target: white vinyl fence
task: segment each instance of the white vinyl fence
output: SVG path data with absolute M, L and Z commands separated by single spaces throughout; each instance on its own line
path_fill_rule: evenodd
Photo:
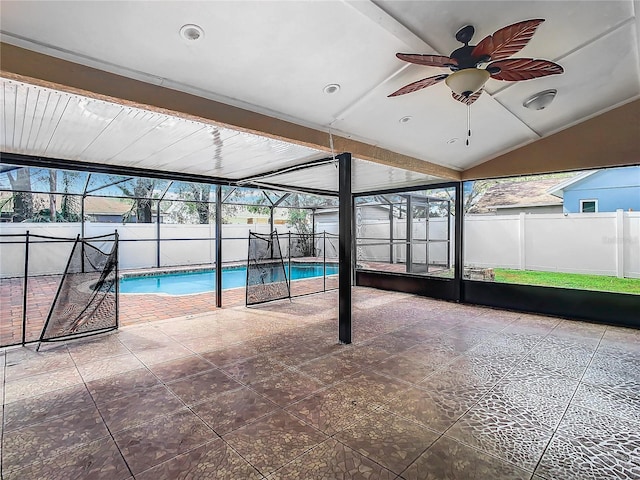
M 595 274 L 640 279 L 640 212 L 618 212 L 609 213 L 551 214 L 529 214 L 498 216 L 465 216 L 464 257 L 465 266 Z M 215 243 L 208 239 L 215 236 L 214 225 L 186 225 L 160 224 L 161 239 L 160 254 L 161 266 L 208 264 L 215 262 Z M 157 261 L 156 224 L 86 223 L 84 236 L 89 237 L 113 233 L 116 228 L 120 236 L 120 269 L 155 267 Z M 29 262 L 31 275 L 58 273 L 63 271 L 71 249 L 71 243 L 48 243 L 31 246 Z M 246 261 L 249 231 L 269 233 L 269 225 L 225 225 L 223 227 L 223 262 Z M 0 235 L 23 234 L 28 230 L 33 234 L 56 237 L 74 238 L 80 231 L 80 224 L 68 223 L 0 223 Z M 24 275 L 24 244 L 7 244 L 9 237 L 4 237 L 0 249 L 0 276 L 4 278 Z M 359 236 L 388 239 L 389 235 L 388 222 L 373 220 L 359 225 Z M 389 250 L 388 246 L 368 246 L 358 250 L 359 258 L 376 261 L 389 261 Z M 337 239 L 333 238 L 323 243 L 322 239 L 316 241 L 317 255 L 322 257 L 325 246 L 327 258 L 337 257 Z M 430 238 L 446 238 L 446 219 L 431 219 L 430 224 Z M 429 261 L 440 261 L 446 258 L 445 244 L 433 244 Z M 337 233 L 337 223 L 318 223 L 316 232 Z M 394 229 L 394 238 L 405 238 L 405 222 L 398 222 Z M 282 253 L 286 255 L 286 235 L 289 229 L 277 228 L 281 238 Z M 397 245 L 395 253 L 395 262 L 404 262 L 405 249 Z M 423 261 L 419 248 L 414 254 L 414 261 Z M 424 232 L 415 230 L 414 235 L 423 236 Z M 421 229 L 423 225 L 415 224 L 414 229 Z M 450 248 L 453 249 L 453 230 Z
M 211 264 L 215 263 L 215 225 L 204 225 L 160 224 L 160 267 Z M 91 237 L 118 232 L 120 241 L 119 246 L 119 264 L 121 270 L 156 267 L 158 254 L 156 238 L 158 224 L 85 223 L 85 237 Z M 37 235 L 60 238 L 74 238 L 81 232 L 79 223 L 2 223 L 0 227 L 0 235 L 4 235 L 0 244 L 0 277 L 4 278 L 24 275 L 25 250 L 24 237 L 8 237 L 8 235 L 23 234 L 29 231 L 30 235 Z M 45 241 L 31 236 L 29 251 L 29 275 L 57 274 L 63 272 L 74 242 L 65 242 Z M 223 246 L 223 262 L 243 262 L 247 259 L 249 231 L 261 233 L 269 233 L 269 224 L 243 225 L 223 224 L 222 229 Z M 286 236 L 289 230 L 281 227 L 277 231 L 283 238 L 280 245 L 286 255 Z
M 615 212 L 567 214 L 528 214 L 496 216 L 466 216 L 464 227 L 464 256 L 465 266 L 482 267 L 495 267 L 526 270 L 590 274 L 634 278 L 640 278 L 640 212 L 625 212 L 621 210 Z

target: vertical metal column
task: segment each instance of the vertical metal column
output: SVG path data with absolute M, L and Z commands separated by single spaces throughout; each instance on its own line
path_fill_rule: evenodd
M 326 291 L 326 229 L 323 233 L 323 250 L 322 248 L 323 254 L 323 291 Z
M 116 328 L 120 327 L 119 326 L 119 242 L 119 235 L 117 229 L 115 229 L 114 236 L 114 245 L 116 261 L 115 264 L 115 306 L 116 324 Z
M 27 229 L 25 240 L 25 261 L 23 291 L 23 302 L 22 325 L 22 345 L 25 345 L 26 341 L 26 324 L 27 302 L 28 276 L 29 252 L 29 232 Z
M 160 222 L 161 218 L 160 211 L 160 200 L 157 201 L 156 224 L 156 257 L 157 255 L 156 262 L 157 268 L 160 268 L 161 264 L 161 250 L 160 252 L 161 244 L 160 237 L 161 233 L 160 228 Z
M 411 273 L 413 270 L 412 248 L 413 244 L 413 230 L 412 219 L 413 221 L 412 198 L 410 194 L 406 196 L 407 203 L 406 214 L 407 212 L 406 225 L 406 272 Z
M 216 308 L 222 308 L 222 186 L 217 184 L 216 191 L 215 240 L 215 247 L 216 255 L 215 262 L 216 302 Z
M 315 221 L 315 213 L 316 209 L 311 209 L 312 214 L 312 218 L 311 223 L 312 221 L 312 237 L 311 235 L 312 241 L 312 248 L 311 253 L 313 257 L 316 257 L 316 242 Z
M 389 203 L 389 238 L 390 240 L 389 263 L 392 264 L 394 263 L 394 217 L 393 213 L 394 209 L 394 205 L 391 203 Z
M 351 344 L 352 297 L 352 228 L 353 204 L 351 186 L 351 153 L 343 153 L 338 156 L 339 162 L 339 339 L 341 343 Z
M 425 239 L 426 243 L 425 248 L 426 249 L 425 253 L 426 273 L 429 274 L 429 257 L 430 235 L 430 226 L 429 222 L 430 218 L 430 206 L 429 199 L 426 200 L 425 215 Z
M 455 187 L 454 222 L 455 220 L 454 259 L 454 293 L 456 301 L 460 302 L 464 300 L 464 292 L 462 284 L 463 270 L 462 248 L 463 242 L 463 182 L 458 182 Z

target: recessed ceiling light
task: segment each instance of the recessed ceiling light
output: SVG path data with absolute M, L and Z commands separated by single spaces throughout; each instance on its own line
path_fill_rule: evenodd
M 411 121 L 412 120 L 412 116 L 405 116 L 399 119 L 399 123 L 404 124 L 405 124 Z
M 203 29 L 199 26 L 194 24 L 187 24 L 182 26 L 180 30 L 180 34 L 185 40 L 192 41 L 196 41 L 204 37 L 204 33 Z
M 339 84 L 328 84 L 330 85 L 326 85 L 323 90 L 325 94 L 333 94 L 337 93 L 340 89 L 341 88 Z
M 448 140 L 447 139 L 447 144 L 454 144 L 458 142 L 459 140 L 459 138 L 455 137 L 453 138 L 452 138 Z
M 542 110 L 546 108 L 554 99 L 557 93 L 557 89 L 550 89 L 548 90 L 542 91 L 535 94 L 523 102 L 523 106 L 532 110 Z

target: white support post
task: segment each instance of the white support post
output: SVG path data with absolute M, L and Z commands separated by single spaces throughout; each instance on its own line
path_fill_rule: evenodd
M 526 213 L 522 212 L 519 215 L 519 270 L 526 270 L 526 231 L 525 229 Z
M 616 211 L 616 233 L 615 237 L 616 259 L 616 273 L 618 278 L 624 278 L 624 212 L 621 208 Z

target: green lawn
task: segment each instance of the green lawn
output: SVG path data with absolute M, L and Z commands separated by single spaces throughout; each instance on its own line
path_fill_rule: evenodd
M 570 288 L 625 293 L 640 294 L 640 279 L 633 279 L 596 275 L 576 274 L 552 272 L 528 271 L 501 269 L 494 269 L 496 282 L 524 284 Z

